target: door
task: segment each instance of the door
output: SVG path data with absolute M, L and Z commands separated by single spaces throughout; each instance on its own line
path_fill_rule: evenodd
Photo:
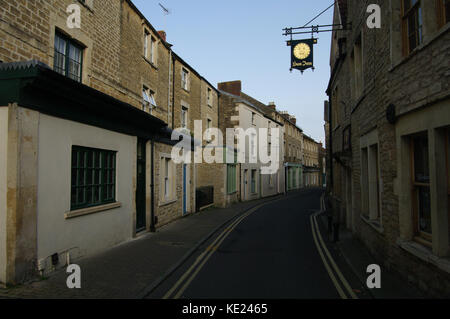
M 187 212 L 187 165 L 185 164 L 183 164 L 183 206 L 182 211 L 184 216 Z
M 137 146 L 137 172 L 136 195 L 136 232 L 138 232 L 146 229 L 146 141 L 139 138 Z

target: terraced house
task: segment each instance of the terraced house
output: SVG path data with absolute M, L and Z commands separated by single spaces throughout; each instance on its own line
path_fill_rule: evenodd
M 245 141 L 234 140 L 234 147 L 237 152 L 243 152 L 245 157 L 245 162 L 239 165 L 240 171 L 238 171 L 240 184 L 240 200 L 245 201 L 284 193 L 285 189 L 285 176 L 283 166 L 284 147 L 283 149 L 284 128 L 283 124 L 268 116 L 261 106 L 262 103 L 242 92 L 242 85 L 241 81 L 219 82 L 218 87 L 221 96 L 220 100 L 221 116 L 224 119 L 219 124 L 221 130 L 225 133 L 227 128 L 240 128 L 250 133 L 245 136 Z M 273 145 L 279 145 L 278 158 L 278 163 L 276 172 L 269 174 L 262 174 L 262 168 L 270 165 L 261 162 L 260 154 L 265 151 L 269 157 Z M 267 147 L 260 142 L 260 138 L 259 129 L 267 129 L 269 135 L 267 141 Z M 270 133 L 272 129 L 277 129 L 280 131 L 278 138 Z M 251 162 L 251 158 L 257 159 Z
M 1 123 L 0 148 L 0 283 L 17 283 L 28 279 L 39 273 L 44 274 L 80 257 L 91 255 L 161 226 L 194 211 L 196 207 L 196 173 L 194 164 L 175 164 L 170 153 L 176 141 L 171 139 L 174 127 L 191 129 L 194 118 L 201 119 L 201 76 L 173 52 L 164 32 L 155 30 L 131 2 L 118 0 L 106 1 L 36 1 L 3 1 L 0 7 L 0 43 L 0 119 Z M 67 22 L 67 7 L 75 3 L 81 7 L 81 28 L 71 28 Z M 213 118 L 218 109 L 214 108 L 209 116 Z
M 304 172 L 303 174 L 305 187 L 314 187 L 321 186 L 320 169 L 319 160 L 320 148 L 320 144 L 318 143 L 312 138 L 304 134 L 303 139 L 303 143 L 304 147 L 303 154 L 303 163 Z
M 365 2 L 340 0 L 335 6 L 334 23 L 352 22 L 350 31 L 333 32 L 330 64 L 332 72 L 328 90 L 330 106 L 328 114 L 327 136 L 332 150 L 328 155 L 331 189 L 335 197 L 334 212 L 346 226 L 364 243 L 379 262 L 399 273 L 404 279 L 413 283 L 430 295 L 450 296 L 450 168 L 449 145 L 450 121 L 450 1 L 442 0 L 434 1 L 414 0 L 396 1 L 379 1 L 382 25 L 380 29 L 369 29 L 366 24 Z

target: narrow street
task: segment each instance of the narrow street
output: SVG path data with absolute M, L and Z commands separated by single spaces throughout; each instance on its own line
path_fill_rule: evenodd
M 326 267 L 331 264 L 328 258 L 325 265 L 321 255 L 327 255 L 322 246 L 318 252 L 318 232 L 312 230 L 312 215 L 320 211 L 320 197 L 322 192 L 318 190 L 309 190 L 292 194 L 262 205 L 251 210 L 222 229 L 177 271 L 148 297 L 153 298 L 219 299 L 224 298 L 286 299 L 343 298 L 357 297 L 346 289 L 334 270 L 330 277 Z M 344 273 L 343 277 L 354 285 L 347 284 L 360 290 L 360 284 L 346 267 L 344 263 L 336 262 L 338 271 Z M 337 288 L 333 281 L 337 282 Z

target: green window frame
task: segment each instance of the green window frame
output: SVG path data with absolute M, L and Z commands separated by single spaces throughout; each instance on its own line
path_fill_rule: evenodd
M 117 152 L 113 151 L 83 147 L 79 146 L 72 146 L 72 153 L 71 176 L 71 211 L 75 210 L 112 203 L 116 202 L 116 156 Z
M 54 49 L 54 71 L 55 71 L 78 82 L 82 83 L 82 76 L 83 54 L 84 48 L 66 36 L 59 32 L 55 32 Z
M 230 194 L 234 193 L 237 191 L 237 187 L 236 175 L 237 165 L 233 164 L 228 164 L 227 167 L 227 193 Z

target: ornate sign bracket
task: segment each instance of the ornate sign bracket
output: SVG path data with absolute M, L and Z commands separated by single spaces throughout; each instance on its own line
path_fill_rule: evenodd
M 292 41 L 293 39 L 293 35 L 300 34 L 311 34 L 312 39 L 314 37 L 314 33 L 330 32 L 337 31 L 342 31 L 351 29 L 351 23 L 346 24 L 348 25 L 337 24 L 321 25 L 313 25 L 309 26 L 297 27 L 284 28 L 283 31 L 284 31 L 283 36 L 290 36 L 290 40 Z M 309 31 L 305 31 L 303 30 L 308 30 L 306 29 L 312 29 Z
M 330 25 L 313 25 L 309 26 L 285 28 L 283 35 L 285 36 L 289 36 L 291 40 L 287 40 L 287 46 L 291 46 L 291 66 L 290 71 L 294 68 L 299 70 L 303 73 L 305 69 L 312 68 L 314 71 L 313 58 L 313 48 L 314 44 L 317 44 L 317 38 L 314 38 L 314 34 L 317 33 L 339 31 L 347 30 L 351 28 L 351 24 L 344 25 L 340 24 L 332 24 Z M 311 34 L 311 39 L 294 40 L 292 36 L 298 34 Z M 306 31 L 304 30 L 310 29 L 310 31 Z

